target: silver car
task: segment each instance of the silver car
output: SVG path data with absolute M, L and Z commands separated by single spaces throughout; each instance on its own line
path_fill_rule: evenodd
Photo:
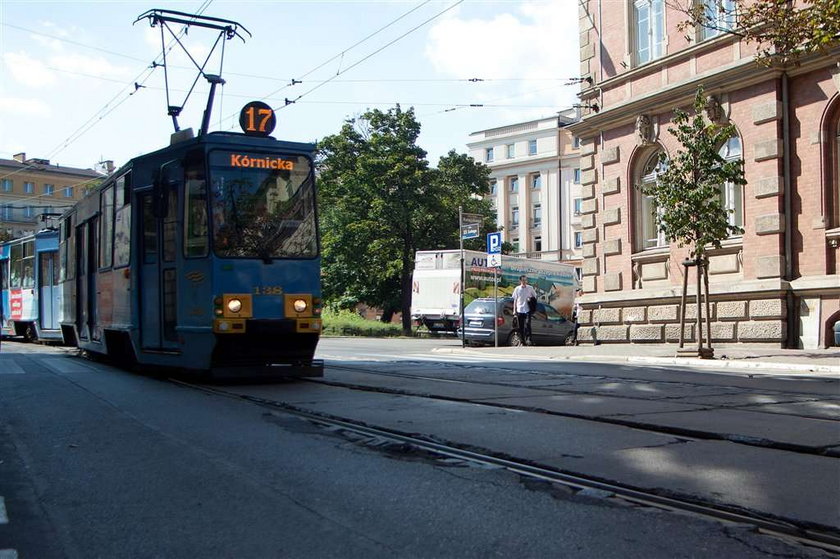
M 464 317 L 465 326 L 464 339 L 469 345 L 494 345 L 494 319 L 498 325 L 498 341 L 500 346 L 505 345 L 515 346 L 524 345 L 515 326 L 515 315 L 511 297 L 497 299 L 497 312 L 494 313 L 494 298 L 475 299 L 465 308 Z M 531 315 L 531 342 L 535 345 L 561 345 L 574 343 L 576 336 L 575 322 L 566 319 L 552 307 L 538 302 L 536 311 Z

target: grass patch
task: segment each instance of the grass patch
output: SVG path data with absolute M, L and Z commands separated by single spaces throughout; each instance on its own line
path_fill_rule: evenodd
M 335 311 L 324 309 L 322 315 L 323 325 L 322 336 L 352 336 L 375 337 L 396 337 L 404 335 L 400 324 L 386 323 L 374 320 L 368 320 L 349 310 Z

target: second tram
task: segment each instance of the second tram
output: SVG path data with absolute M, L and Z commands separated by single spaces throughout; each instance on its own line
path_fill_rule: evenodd
M 58 231 L 46 229 L 29 235 L 0 244 L 0 335 L 22 337 L 28 341 L 62 342 L 62 338 L 59 326 L 59 311 L 61 307 L 61 293 L 58 282 L 59 273 L 58 258 Z

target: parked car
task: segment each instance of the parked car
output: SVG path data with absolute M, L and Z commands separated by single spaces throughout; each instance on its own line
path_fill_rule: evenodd
M 499 345 L 519 346 L 524 345 L 515 326 L 515 316 L 512 297 L 498 298 L 496 311 L 494 314 L 494 298 L 476 298 L 465 308 L 464 315 L 465 326 L 464 335 L 465 342 L 471 345 L 494 345 L 494 318 L 497 322 Z M 531 317 L 531 340 L 534 345 L 561 345 L 574 343 L 576 331 L 575 322 L 568 320 L 557 312 L 553 307 L 538 302 L 536 310 Z

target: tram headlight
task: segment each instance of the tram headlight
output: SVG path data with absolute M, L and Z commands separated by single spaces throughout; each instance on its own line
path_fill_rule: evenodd
M 293 304 L 294 310 L 298 313 L 303 313 L 307 308 L 307 302 L 303 299 L 296 299 Z
M 242 308 L 242 301 L 237 298 L 231 298 L 227 303 L 227 308 L 229 312 L 234 313 L 239 313 Z

